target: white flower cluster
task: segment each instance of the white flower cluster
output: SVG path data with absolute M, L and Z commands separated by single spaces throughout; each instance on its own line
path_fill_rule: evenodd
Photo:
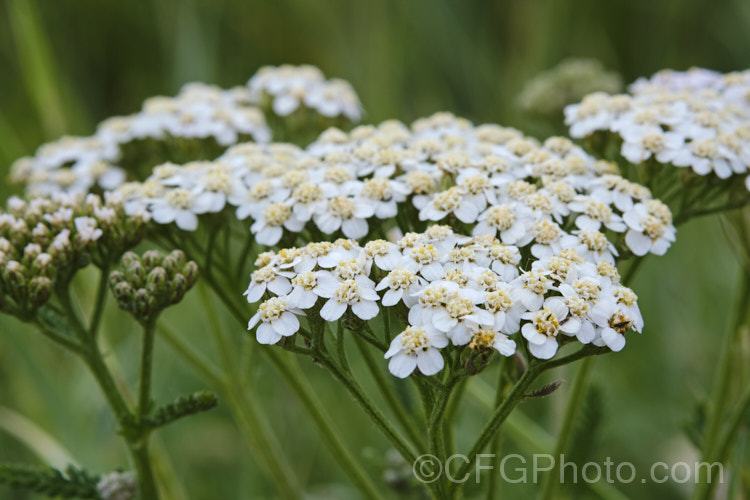
M 237 143 L 241 136 L 252 138 L 255 142 L 264 143 L 271 141 L 271 133 L 260 110 L 252 105 L 249 90 L 243 86 L 225 90 L 217 86 L 200 83 L 189 83 L 184 85 L 176 97 L 157 96 L 146 100 L 140 112 L 129 116 L 112 117 L 101 123 L 97 130 L 97 136 L 104 140 L 120 144 L 146 138 L 161 139 L 166 137 L 193 138 L 213 138 L 221 145 L 226 146 Z
M 566 120 L 572 137 L 579 138 L 601 131 L 614 133 L 622 140 L 621 155 L 636 166 L 648 160 L 680 167 L 690 167 L 699 175 L 715 174 L 723 180 L 737 174 L 745 174 L 750 166 L 750 72 L 723 74 L 697 69 L 685 73 L 673 72 L 658 73 L 650 80 L 640 80 L 631 86 L 632 94 L 612 95 L 597 93 L 587 96 L 581 103 L 568 106 L 565 111 Z
M 504 243 L 530 247 L 534 256 L 541 257 L 565 249 L 576 248 L 592 261 L 611 260 L 618 252 L 606 235 L 616 242 L 624 232 L 624 245 L 637 255 L 664 254 L 676 236 L 670 211 L 645 188 L 616 175 L 613 164 L 597 161 L 566 138 L 551 138 L 541 144 L 513 129 L 492 125 L 473 126 L 470 122 L 443 113 L 415 122 L 410 129 L 398 121 L 388 121 L 377 127 L 360 125 L 348 134 L 331 128 L 305 150 L 288 145 L 241 144 L 231 148 L 215 162 L 201 162 L 179 167 L 168 165 L 156 168 L 151 178 L 142 184 L 124 186 L 121 191 L 133 209 L 147 208 L 158 223 L 176 222 L 180 228 L 190 230 L 197 228 L 196 214 L 223 210 L 226 202 L 235 207 L 238 219 L 253 218 L 251 229 L 260 245 L 275 246 L 285 233 L 298 234 L 303 228 L 328 234 L 340 232 L 347 238 L 361 239 L 376 230 L 389 229 L 396 225 L 406 232 L 409 217 L 426 222 L 460 223 L 474 235 L 496 234 Z
M 307 316 L 310 322 L 334 322 L 349 314 L 366 321 L 378 316 L 381 307 L 395 308 L 395 316 L 406 320 L 406 328 L 392 340 L 385 357 L 390 359 L 389 370 L 398 377 L 406 377 L 417 368 L 425 375 L 433 375 L 443 368 L 444 362 L 439 350 L 449 345 L 476 350 L 494 349 L 508 357 L 515 352 L 520 332 L 533 356 L 542 360 L 554 357 L 560 344 L 573 339 L 618 351 L 625 345 L 624 333 L 631 328 L 640 333 L 643 323 L 633 291 L 620 285 L 617 269 L 606 260 L 596 264 L 586 261 L 576 250 L 565 250 L 533 261 L 525 272 L 519 272 L 520 250 L 489 235 L 473 237 L 458 236 L 449 226 L 433 225 L 423 233 L 408 233 L 395 243 L 376 239 L 361 247 L 354 241 L 345 239 L 260 254 L 245 295 L 250 303 L 263 300 L 247 328 L 255 329 L 259 343 L 274 344 L 301 331 L 298 316 Z
M 267 66 L 260 69 L 247 83 L 254 103 L 262 104 L 265 99 L 270 100 L 270 106 L 274 113 L 280 116 L 287 116 L 304 107 L 315 110 L 320 115 L 331 118 L 342 116 L 354 122 L 360 121 L 363 108 L 355 91 L 347 81 L 339 79 L 326 80 L 324 75 L 317 67 L 306 65 L 299 66 L 283 65 L 278 67 Z
M 11 177 L 16 181 L 27 184 L 27 194 L 44 196 L 59 193 L 84 194 L 96 187 L 106 190 L 114 189 L 126 181 L 126 170 L 117 165 L 122 158 L 122 146 L 133 141 L 145 139 L 164 140 L 168 138 L 202 139 L 213 138 L 219 144 L 224 146 L 251 139 L 262 144 L 271 141 L 271 133 L 261 112 L 250 104 L 250 91 L 245 87 L 223 90 L 217 87 L 198 83 L 191 83 L 184 86 L 176 97 L 154 97 L 146 100 L 141 111 L 133 115 L 109 118 L 100 124 L 95 135 L 90 137 L 65 137 L 55 142 L 42 145 L 33 157 L 22 158 L 13 165 Z
M 686 71 L 663 70 L 656 73 L 649 78 L 640 78 L 630 85 L 629 90 L 633 95 L 641 95 L 650 93 L 673 92 L 688 92 L 693 94 L 711 96 L 718 94 L 723 99 L 745 108 L 750 107 L 750 70 L 738 72 L 723 73 L 702 68 L 692 68 Z

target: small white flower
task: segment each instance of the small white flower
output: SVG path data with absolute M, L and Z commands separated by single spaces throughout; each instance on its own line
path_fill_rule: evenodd
M 413 295 L 423 287 L 425 282 L 422 278 L 416 275 L 413 271 L 403 268 L 397 267 L 390 272 L 387 276 L 380 281 L 376 287 L 376 291 L 381 291 L 387 289 L 381 301 L 384 306 L 392 306 L 403 300 L 407 307 L 413 306 L 417 301 Z
M 378 313 L 379 309 L 376 301 L 379 300 L 379 296 L 372 286 L 364 282 L 352 279 L 339 282 L 337 286 L 318 287 L 316 294 L 329 299 L 321 308 L 320 317 L 327 321 L 335 321 L 342 317 L 348 308 L 360 319 L 367 320 L 374 318 Z
M 457 185 L 433 196 L 429 203 L 422 208 L 419 213 L 420 220 L 429 220 L 438 221 L 443 219 L 448 215 L 452 213 L 462 222 L 467 223 L 472 223 L 476 221 L 480 211 L 476 204 L 465 197 L 465 191 Z
M 244 293 L 249 303 L 257 302 L 267 290 L 279 296 L 288 294 L 292 288 L 289 280 L 294 274 L 287 271 L 282 271 L 274 265 L 267 265 L 253 272 L 251 276 L 251 282 L 248 288 Z
M 482 328 L 474 331 L 471 340 L 469 344 L 469 348 L 482 351 L 491 348 L 496 350 L 505 357 L 511 356 L 516 352 L 516 343 L 505 335 L 490 328 Z
M 255 236 L 257 242 L 263 245 L 272 246 L 279 242 L 283 234 L 283 229 L 293 232 L 297 232 L 301 231 L 305 223 L 295 217 L 290 206 L 283 203 L 272 203 L 264 208 L 262 218 L 253 223 L 250 229 Z
M 436 331 L 429 331 L 424 328 L 411 325 L 393 339 L 384 357 L 389 360 L 389 371 L 398 378 L 407 378 L 417 367 L 422 374 L 429 376 L 438 373 L 444 367 L 444 360 L 438 349 L 448 345 L 448 338 L 444 333 Z
M 654 200 L 647 203 L 638 203 L 630 210 L 623 214 L 623 219 L 629 228 L 625 240 L 628 247 L 636 256 L 643 256 L 650 252 L 656 255 L 664 255 L 675 239 L 676 230 L 671 223 L 671 214 L 666 206 Z
M 347 197 L 339 196 L 328 201 L 325 211 L 314 216 L 314 220 L 319 229 L 325 233 L 330 234 L 341 229 L 345 236 L 349 238 L 358 239 L 363 237 L 367 234 L 369 226 L 366 219 L 374 214 L 374 209 L 371 205 L 363 204 L 358 204 L 352 199 Z
M 258 311 L 250 320 L 248 326 L 248 330 L 252 329 L 261 322 L 256 331 L 256 336 L 260 344 L 275 344 L 283 337 L 291 336 L 299 330 L 300 324 L 295 314 L 295 310 L 291 308 L 285 299 L 280 297 L 274 297 L 260 304 Z
M 540 359 L 550 359 L 556 354 L 558 347 L 558 343 L 556 338 L 561 329 L 561 322 L 565 319 L 568 314 L 568 309 L 562 299 L 554 297 L 544 301 L 544 307 L 535 312 L 526 313 L 521 317 L 532 321 L 523 325 L 521 331 L 523 336 L 527 339 L 529 350 L 532 355 Z

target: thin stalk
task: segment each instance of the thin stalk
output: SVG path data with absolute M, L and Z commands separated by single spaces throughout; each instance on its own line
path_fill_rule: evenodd
M 416 454 L 408 446 L 377 409 L 367 398 L 355 382 L 347 380 L 344 374 L 326 358 L 327 366 L 331 367 L 336 378 L 342 377 L 346 380 L 345 385 L 349 391 L 386 435 L 400 452 L 405 456 L 411 457 L 411 463 L 416 458 Z M 324 436 L 331 436 L 335 432 L 328 427 L 329 417 L 323 417 L 311 402 L 315 400 L 314 391 L 305 383 L 301 377 L 291 377 L 289 372 L 280 368 L 279 370 L 296 393 L 300 396 L 308 411 L 317 423 Z M 242 327 L 246 324 L 246 318 L 234 302 L 224 292 L 215 280 L 211 279 L 207 281 L 219 298 Z M 271 349 L 264 349 L 263 352 L 273 361 L 277 354 Z M 329 439 L 327 445 L 344 450 L 343 445 L 337 444 Z M 347 470 L 355 467 L 354 462 L 350 462 L 343 468 Z M 353 477 L 355 483 L 361 480 Z M 364 472 L 359 472 L 358 475 L 362 476 Z
M 589 377 L 593 364 L 593 358 L 586 358 L 581 363 L 576 374 L 576 378 L 568 399 L 562 425 L 557 437 L 557 441 L 553 453 L 553 457 L 558 457 L 562 455 L 569 444 L 573 432 L 576 416 L 585 395 Z M 559 461 L 555 461 L 552 471 L 544 477 L 540 498 L 547 500 L 555 498 L 556 492 L 556 488 L 558 484 L 556 480 L 559 467 Z
M 536 361 L 531 363 L 523 375 L 514 386 L 512 390 L 501 405 L 497 407 L 484 427 L 470 450 L 464 454 L 469 460 L 461 468 L 456 477 L 464 477 L 475 462 L 479 453 L 485 448 L 499 428 L 502 423 L 523 398 L 528 388 L 539 375 L 547 370 L 564 365 L 585 357 L 605 352 L 605 349 L 587 345 L 575 352 L 575 353 L 559 358 L 543 362 Z M 456 487 L 455 483 L 452 488 Z
M 279 489 L 285 498 L 300 498 L 302 494 L 300 487 L 292 473 L 292 467 L 288 464 L 272 429 L 268 423 L 257 412 L 254 405 L 250 404 L 244 394 L 237 394 L 237 390 L 241 387 L 239 374 L 236 361 L 220 327 L 221 323 L 211 297 L 204 287 L 200 287 L 201 294 L 209 316 L 210 329 L 224 366 L 227 372 L 227 380 L 237 382 L 231 382 L 226 385 L 228 396 L 237 416 L 244 425 L 247 436 L 256 446 L 259 453 L 263 458 L 263 463 Z
M 147 437 L 141 445 L 130 446 L 129 450 L 137 473 L 140 498 L 143 500 L 156 500 L 159 498 L 158 487 L 154 475 L 147 445 Z
M 446 447 L 446 454 L 450 456 L 453 452 L 454 444 L 453 428 L 452 424 L 455 420 L 455 416 L 461 404 L 466 387 L 469 381 L 469 377 L 463 377 L 458 383 L 454 390 L 447 407 L 444 419 L 444 427 L 443 431 L 445 436 L 444 439 Z
M 361 338 L 355 336 L 356 344 L 386 403 L 402 426 L 408 437 L 415 446 L 419 447 L 423 444 L 423 440 L 417 430 L 414 422 L 406 412 L 403 405 L 398 399 L 394 391 L 392 386 L 384 376 L 368 347 Z
M 68 338 L 41 324 L 37 323 L 37 327 L 38 331 L 53 341 L 70 350 L 80 355 L 82 352 L 82 348 L 80 344 Z
M 316 396 L 296 362 L 286 359 L 282 354 L 269 350 L 269 359 L 293 389 L 307 410 L 310 416 L 322 434 L 324 443 L 326 444 L 336 460 L 353 481 L 355 485 L 366 498 L 376 499 L 383 498 L 364 469 L 350 453 L 332 426 L 333 419 L 326 413 L 323 405 Z
M 246 434 L 246 438 L 255 445 L 254 450 L 260 457 L 259 461 L 272 478 L 278 489 L 281 498 L 297 499 L 302 498 L 303 494 L 292 471 L 270 426 L 257 411 L 256 406 L 240 395 L 236 394 L 233 389 L 227 386 L 226 396 L 236 418 Z
M 735 340 L 740 326 L 745 318 L 747 305 L 750 298 L 750 278 L 747 272 L 743 272 L 740 277 L 740 289 L 739 298 L 736 307 L 735 317 L 730 330 L 726 333 L 720 359 L 717 369 L 717 373 L 712 402 L 709 409 L 702 446 L 702 459 L 708 462 L 712 457 L 721 431 L 722 417 L 725 413 L 726 406 L 730 399 L 729 395 L 732 377 L 732 357 L 736 344 Z M 713 488 L 712 484 L 707 483 L 703 473 L 699 473 L 693 498 L 698 499 L 708 498 Z
M 429 415 L 428 428 L 428 433 L 430 453 L 438 457 L 439 463 L 445 464 L 447 457 L 445 451 L 445 447 L 443 427 L 443 420 L 452 391 L 459 379 L 454 376 L 449 376 L 443 390 L 439 391 L 438 395 L 433 405 L 431 414 Z M 438 493 L 441 497 L 445 497 L 448 487 L 447 476 L 438 479 L 435 485 Z
M 136 416 L 139 421 L 148 414 L 151 404 L 151 387 L 152 379 L 153 351 L 155 332 L 155 321 L 148 321 L 143 326 L 143 332 L 140 371 L 138 399 Z
M 200 372 L 216 389 L 224 387 L 226 383 L 221 373 L 207 360 L 184 341 L 182 337 L 162 322 L 159 325 L 158 329 L 161 337 L 165 339 L 178 354 L 194 368 Z
M 364 392 L 354 378 L 343 372 L 333 363 L 328 359 L 320 359 L 320 363 L 329 369 L 333 376 L 342 383 L 349 393 L 385 435 L 396 449 L 408 463 L 412 463 L 416 460 L 417 456 L 409 444 L 390 423 Z
M 139 491 L 142 500 L 157 500 L 159 496 L 148 449 L 148 443 L 149 431 L 141 426 L 138 418 L 134 416 L 117 386 L 112 373 L 106 365 L 96 340 L 94 331 L 85 327 L 73 306 L 68 289 L 64 289 L 58 294 L 65 312 L 83 346 L 81 357 L 89 368 L 104 394 L 106 399 L 116 418 L 121 430 L 126 431 L 125 437 L 131 457 L 138 476 Z M 150 367 L 147 374 L 149 391 L 150 395 Z M 138 406 L 139 418 L 142 408 Z M 149 365 L 151 360 L 149 353 L 148 357 Z M 140 385 L 144 387 L 143 378 Z
M 109 265 L 104 265 L 100 271 L 100 276 L 97 288 L 95 305 L 93 315 L 89 325 L 88 334 L 93 338 L 95 338 L 98 331 L 104 310 L 107 296 L 109 275 Z
M 501 405 L 497 407 L 484 427 L 469 451 L 464 454 L 467 458 L 467 462 L 463 465 L 454 477 L 460 478 L 465 476 L 473 466 L 478 456 L 492 438 L 512 409 L 516 407 L 526 393 L 527 389 L 542 371 L 540 362 L 531 365 L 519 380 L 514 386 L 512 391 L 505 399 Z M 455 483 L 452 488 L 456 487 Z
M 726 461 L 731 447 L 733 444 L 740 427 L 745 422 L 750 411 L 750 385 L 747 386 L 734 412 L 729 417 L 725 432 L 723 433 L 718 445 L 718 451 L 714 458 L 722 463 Z
M 498 407 L 503 400 L 505 367 L 507 363 L 508 358 L 503 356 L 500 360 L 498 372 L 497 384 L 495 392 L 494 408 Z M 486 496 L 487 500 L 491 500 L 495 498 L 497 489 L 498 477 L 498 473 L 491 473 L 489 476 L 489 484 Z M 499 454 L 501 443 L 501 431 L 498 431 L 494 437 L 491 446 L 491 452 L 495 455 L 492 460 L 497 464 L 497 458 Z

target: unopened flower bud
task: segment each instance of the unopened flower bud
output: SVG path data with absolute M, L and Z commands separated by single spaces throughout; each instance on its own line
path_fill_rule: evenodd
M 32 241 L 40 245 L 45 246 L 49 244 L 50 238 L 50 232 L 48 227 L 42 223 L 38 223 L 32 231 Z
M 193 261 L 189 261 L 183 268 L 181 273 L 185 278 L 189 287 L 192 287 L 198 279 L 199 271 L 198 265 Z
M 137 318 L 148 318 L 154 310 L 154 303 L 153 296 L 145 288 L 141 288 L 135 291 L 133 312 Z
M 153 250 L 148 251 L 144 252 L 142 259 L 143 264 L 148 268 L 153 268 L 157 266 L 161 265 L 162 260 L 162 255 L 159 251 Z
M 112 286 L 112 291 L 119 303 L 120 307 L 126 310 L 132 310 L 134 300 L 132 287 L 125 281 L 121 281 L 116 283 Z
M 180 272 L 184 262 L 185 256 L 183 252 L 177 250 L 172 252 L 163 259 L 163 267 L 168 271 L 170 275 Z
M 168 301 L 169 304 L 176 304 L 181 301 L 188 289 L 188 285 L 184 276 L 180 274 L 176 274 L 173 278 L 170 283 L 170 287 Z
M 24 249 L 24 258 L 31 260 L 35 259 L 42 251 L 41 246 L 35 243 L 29 243 Z
M 154 267 L 148 274 L 146 282 L 147 282 L 147 286 L 151 289 L 154 294 L 164 293 L 167 289 L 167 274 L 164 268 L 160 267 Z
M 11 240 L 16 241 L 22 241 L 26 239 L 29 231 L 27 223 L 23 220 L 19 219 L 12 225 L 9 232 Z
M 143 285 L 145 282 L 147 275 L 146 269 L 140 262 L 136 260 L 129 264 L 125 270 L 126 279 L 134 285 L 139 287 Z
M 3 273 L 3 279 L 11 295 L 17 298 L 23 297 L 25 295 L 26 287 L 26 279 L 25 274 L 26 270 L 20 262 L 13 260 L 7 263 Z
M 33 277 L 29 284 L 28 295 L 29 303 L 35 308 L 41 307 L 50 298 L 54 284 L 54 282 L 49 278 L 41 276 Z

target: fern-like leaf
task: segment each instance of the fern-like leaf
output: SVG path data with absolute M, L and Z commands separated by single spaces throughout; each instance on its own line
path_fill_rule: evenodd
M 86 471 L 69 465 L 64 474 L 55 468 L 48 467 L 6 463 L 0 465 L 0 482 L 16 489 L 26 490 L 51 497 L 66 498 L 94 499 L 99 500 L 100 497 L 96 487 L 100 476 L 93 475 Z
M 164 426 L 181 418 L 191 415 L 209 410 L 217 406 L 218 400 L 215 394 L 209 391 L 200 391 L 186 396 L 181 396 L 174 402 L 157 409 L 153 415 L 144 419 L 144 424 L 153 429 Z

